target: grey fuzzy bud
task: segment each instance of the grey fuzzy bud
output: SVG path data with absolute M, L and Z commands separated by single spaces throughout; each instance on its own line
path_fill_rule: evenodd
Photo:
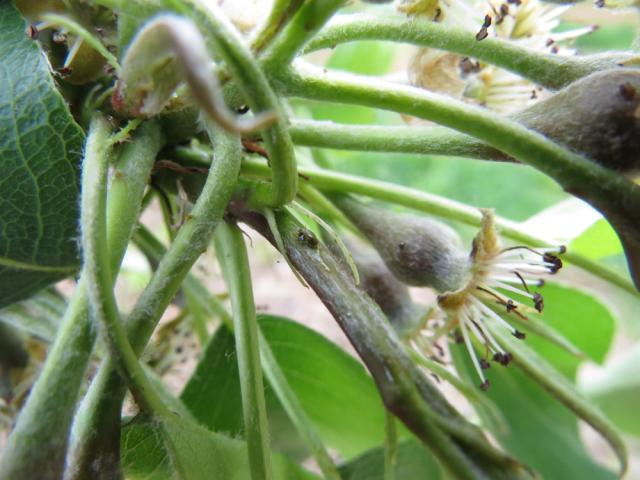
M 408 285 L 432 287 L 441 292 L 456 290 L 463 285 L 469 274 L 470 261 L 467 254 L 460 248 L 460 241 L 455 231 L 445 225 L 422 216 L 396 213 L 362 204 L 348 197 L 338 197 L 337 204 L 365 235 L 378 252 L 391 272 L 400 280 Z

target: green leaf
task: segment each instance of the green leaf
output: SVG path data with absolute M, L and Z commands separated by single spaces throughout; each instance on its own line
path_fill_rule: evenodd
M 382 444 L 384 436 L 384 411 L 374 384 L 360 363 L 322 336 L 304 326 L 292 321 L 276 317 L 264 316 L 259 319 L 261 329 L 271 348 L 286 378 L 324 443 L 337 450 L 347 459 L 368 449 Z M 197 420 L 211 429 L 236 435 L 241 433 L 242 425 L 241 413 L 237 407 L 241 402 L 233 338 L 226 328 L 220 328 L 209 343 L 195 372 L 182 393 L 181 398 Z M 268 388 L 266 394 L 268 412 L 274 443 L 288 450 L 299 445 L 272 390 Z
M 538 369 L 538 375 L 526 374 L 513 364 L 506 368 L 496 364 L 486 372 L 492 387 L 485 393 L 496 404 L 507 421 L 511 431 L 503 432 L 492 428 L 481 405 L 474 406 L 500 443 L 513 455 L 540 473 L 543 478 L 569 478 L 614 479 L 616 474 L 595 463 L 580 439 L 576 416 L 545 390 L 547 383 L 552 381 L 560 385 L 565 394 L 571 397 L 564 400 L 580 404 L 576 407 L 588 416 L 595 408 L 578 395 L 572 383 L 581 360 L 545 339 L 529 334 L 524 342 L 513 339 L 517 344 L 513 346 L 514 357 L 525 348 L 524 360 L 530 368 Z M 602 362 L 612 341 L 615 321 L 608 310 L 591 296 L 573 289 L 549 283 L 541 291 L 546 299 L 543 320 L 594 361 Z M 477 379 L 464 349 L 455 346 L 451 349 L 458 371 L 462 377 L 475 384 Z M 595 413 L 596 423 L 602 420 L 600 413 Z
M 49 291 L 45 290 L 37 293 L 33 297 L 0 310 L 0 321 L 49 342 L 53 342 L 58 327 L 59 321 L 62 317 L 66 308 L 66 303 L 63 298 L 53 291 Z
M 616 425 L 624 432 L 640 437 L 640 417 L 637 413 L 638 400 L 640 396 L 640 376 L 638 376 L 638 365 L 640 365 L 640 345 L 636 344 L 635 346 L 616 359 L 612 363 L 589 375 L 580 384 L 580 388 L 583 393 L 600 407 Z
M 618 237 L 613 229 L 606 220 L 602 219 L 595 223 L 574 240 L 569 247 L 572 251 L 593 259 L 600 259 L 605 257 L 623 254 L 622 246 Z
M 26 23 L 11 2 L 2 2 L 0 9 L 0 157 L 2 161 L 0 168 L 0 292 L 0 308 L 24 298 L 54 281 L 71 274 L 77 269 L 77 224 L 78 214 L 79 168 L 83 142 L 83 133 L 70 114 L 50 75 L 46 61 L 36 43 L 25 35 Z
M 158 417 L 152 421 L 145 419 L 135 419 L 125 426 L 122 433 L 123 464 L 127 478 L 138 479 L 161 479 L 206 480 L 217 478 L 228 480 L 250 480 L 246 447 L 245 443 L 205 429 L 185 418 L 173 417 Z M 312 480 L 317 478 L 294 464 L 281 455 L 274 455 L 273 460 L 273 478 L 285 480 Z
M 441 480 L 445 478 L 437 462 L 429 451 L 421 443 L 414 439 L 399 442 L 397 454 L 396 465 L 394 470 L 396 479 L 418 479 Z M 384 475 L 384 449 L 379 447 L 370 450 L 340 466 L 340 473 L 343 480 L 385 480 Z

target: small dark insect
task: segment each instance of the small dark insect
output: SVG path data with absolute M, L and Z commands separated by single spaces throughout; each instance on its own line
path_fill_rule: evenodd
M 636 90 L 635 87 L 628 82 L 625 83 L 619 86 L 619 89 L 620 93 L 624 99 L 630 101 L 634 99 L 636 94 Z
M 28 38 L 33 39 L 37 39 L 39 35 L 39 31 L 35 25 L 33 24 L 29 24 L 31 25 L 28 25 L 25 32 Z
M 303 243 L 312 248 L 316 248 L 318 245 L 318 239 L 314 236 L 312 232 L 304 228 L 299 228 L 297 237 L 299 242 Z

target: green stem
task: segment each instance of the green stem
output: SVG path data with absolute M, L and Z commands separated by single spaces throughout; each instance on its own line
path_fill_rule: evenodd
M 213 39 L 219 55 L 223 58 L 237 83 L 246 101 L 254 112 L 269 111 L 275 115 L 276 123 L 262 133 L 265 147 L 269 153 L 273 173 L 271 185 L 260 191 L 258 201 L 276 207 L 284 205 L 294 198 L 297 190 L 297 181 L 296 160 L 292 142 L 288 132 L 285 114 L 277 96 L 273 91 L 263 71 L 238 32 L 214 3 L 201 0 L 186 0 L 182 3 L 190 5 L 199 15 L 199 21 L 208 37 Z M 182 13 L 189 14 L 189 7 L 184 7 Z
M 262 332 L 259 332 L 260 338 L 260 357 L 263 370 L 269 382 L 292 422 L 316 460 L 325 478 L 333 480 L 339 480 L 339 476 L 332 460 L 314 429 L 297 396 L 290 386 Z M 185 279 L 183 287 L 202 307 L 209 315 L 218 316 L 229 330 L 233 332 L 233 320 L 220 301 L 203 286 L 197 278 L 189 274 Z M 147 256 L 157 263 L 161 259 L 165 252 L 163 245 L 141 224 L 134 235 L 134 240 Z
M 49 352 L 41 373 L 33 387 L 29 397 L 19 416 L 18 421 L 9 439 L 0 467 L 0 478 L 61 478 L 68 444 L 68 435 L 81 386 L 94 342 L 95 332 L 89 317 L 89 308 L 85 278 L 81 277 L 63 318 L 55 341 Z M 118 270 L 139 212 L 139 206 L 157 153 L 162 145 L 159 126 L 152 122 L 145 122 L 122 149 L 110 187 L 107 214 L 107 226 L 111 269 L 114 273 Z
M 384 457 L 384 480 L 395 480 L 395 470 L 397 461 L 398 439 L 395 417 L 387 410 L 385 413 L 385 434 Z
M 84 273 L 87 279 L 88 296 L 91 303 L 91 310 L 96 321 L 104 327 L 111 353 L 137 401 L 148 412 L 159 412 L 169 414 L 169 411 L 155 392 L 140 365 L 128 339 L 119 314 L 113 290 L 113 283 L 108 252 L 106 213 L 106 203 L 107 177 L 110 157 L 108 146 L 109 124 L 103 116 L 96 116 L 91 123 L 82 173 L 81 226 L 83 254 L 84 258 Z
M 275 39 L 263 56 L 261 62 L 266 71 L 282 69 L 291 63 L 296 56 L 315 35 L 318 31 L 335 13 L 341 7 L 345 4 L 347 0 L 307 0 L 283 30 Z
M 247 252 L 241 230 L 235 225 L 222 223 L 217 229 L 214 235 L 216 251 L 226 282 L 230 289 L 235 337 L 244 419 L 244 433 L 247 446 L 251 477 L 254 480 L 272 479 L 266 408 L 260 358 L 259 339 Z
M 253 37 L 251 44 L 252 51 L 259 54 L 272 40 L 289 20 L 303 4 L 305 0 L 274 0 L 269 16 L 263 25 L 260 29 Z
M 349 192 L 404 206 L 409 208 L 477 227 L 481 225 L 481 214 L 477 208 L 439 196 L 387 182 L 311 167 L 304 167 L 299 170 L 310 184 L 322 190 L 341 192 Z M 567 251 L 562 258 L 636 296 L 637 292 L 629 281 L 615 272 L 596 262 L 575 252 Z M 520 225 L 500 217 L 496 217 L 496 225 L 500 234 L 514 241 L 533 246 L 549 246 L 557 242 L 532 234 Z M 264 177 L 269 172 L 263 161 L 255 159 L 244 159 L 242 172 L 245 174 Z
M 389 15 L 383 16 L 361 15 L 342 15 L 333 19 L 308 45 L 305 52 L 328 48 L 334 48 L 337 44 L 363 40 L 380 40 L 405 43 L 449 51 L 495 65 L 520 75 L 549 89 L 556 90 L 578 79 L 596 71 L 618 67 L 622 63 L 633 58 L 634 54 L 622 52 L 583 56 L 564 56 L 536 51 L 513 42 L 497 38 L 487 38 L 482 41 L 477 41 L 474 33 L 448 25 L 424 20 L 420 18 Z
M 297 144 L 312 147 L 347 150 L 455 156 L 485 159 L 504 159 L 505 155 L 501 152 L 472 137 L 444 127 L 390 126 L 358 125 L 340 124 L 328 121 L 294 120 L 289 128 L 293 142 Z
M 182 282 L 197 259 L 206 249 L 231 197 L 239 171 L 241 150 L 239 139 L 216 129 L 211 124 L 207 124 L 215 146 L 214 155 L 205 185 L 186 223 L 181 227 L 166 254 L 128 317 L 126 327 L 134 351 L 139 354 L 145 346 L 162 314 L 178 291 Z M 120 424 L 120 411 L 126 390 L 111 359 L 106 359 L 95 377 L 76 417 L 73 434 L 73 469 L 69 479 L 91 478 L 104 473 L 101 469 L 108 467 L 118 473 Z

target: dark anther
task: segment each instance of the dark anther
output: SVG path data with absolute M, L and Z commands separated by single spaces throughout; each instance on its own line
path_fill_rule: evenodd
M 483 27 L 477 32 L 475 37 L 477 41 L 481 41 L 488 37 L 488 32 L 487 28 Z
M 516 329 L 513 333 L 513 336 L 518 339 L 523 340 L 526 338 L 526 334 L 517 330 Z
M 479 362 L 481 368 L 485 370 L 490 368 L 491 365 L 490 364 L 486 359 L 482 358 L 481 358 Z
M 537 99 L 537 92 L 534 90 L 531 91 L 530 99 L 533 100 Z
M 183 347 L 181 346 L 177 346 L 175 349 L 175 353 L 179 354 L 182 353 L 183 349 Z
M 500 13 L 502 17 L 507 16 L 509 13 L 509 9 L 508 5 L 503 3 L 500 7 Z
M 318 239 L 308 230 L 301 227 L 298 231 L 298 241 L 307 245 L 312 248 L 316 248 L 318 245 Z
M 455 331 L 453 335 L 454 339 L 454 342 L 457 344 L 461 344 L 465 341 L 464 340 L 460 332 L 459 331 Z
M 246 114 L 250 109 L 248 105 L 244 105 L 236 109 L 236 113 L 241 114 Z
M 518 6 L 521 5 L 522 1 L 520 0 L 507 0 L 507 3 Z
M 507 313 L 509 313 L 517 309 L 517 305 L 510 299 L 509 298 L 505 305 Z
M 502 356 L 502 358 L 501 365 L 506 366 L 512 361 L 512 354 L 509 352 L 505 352 Z
M 552 264 L 552 266 L 548 267 L 551 274 L 555 274 L 556 273 L 562 268 L 563 264 L 562 260 L 558 257 L 554 255 L 547 253 L 543 256 L 543 261 Z
M 555 42 L 552 38 L 548 38 L 545 43 L 545 46 L 548 47 L 549 47 L 555 43 Z
M 26 30 L 26 34 L 28 38 L 33 39 L 37 39 L 39 35 L 39 31 L 35 25 L 31 24 L 27 26 Z
M 597 8 L 601 8 L 605 7 L 605 0 L 595 0 L 594 4 Z
M 398 248 L 401 250 L 402 250 L 406 247 L 406 243 L 405 242 L 401 242 L 398 244 Z
M 544 300 L 541 294 L 536 292 L 535 294 L 534 292 L 533 299 L 535 308 L 538 312 L 542 312 L 542 311 L 544 307 Z
M 491 16 L 487 14 L 486 16 L 485 14 L 484 21 L 482 27 L 486 29 L 491 26 L 492 20 Z
M 488 390 L 489 386 L 490 388 L 490 384 L 489 380 L 486 380 L 480 384 L 480 389 L 484 391 Z
M 557 54 L 559 52 L 559 48 L 557 46 L 553 46 L 550 51 L 552 52 L 550 53 Z
M 463 74 L 468 74 L 478 72 L 480 68 L 479 62 L 474 62 L 467 57 L 464 57 L 460 62 L 459 66 Z
M 636 89 L 628 82 L 625 83 L 619 86 L 619 89 L 620 93 L 624 99 L 629 101 L 633 100 L 636 94 Z
M 442 10 L 439 8 L 437 8 L 435 12 L 435 14 L 433 20 L 434 22 L 439 20 L 442 14 Z

